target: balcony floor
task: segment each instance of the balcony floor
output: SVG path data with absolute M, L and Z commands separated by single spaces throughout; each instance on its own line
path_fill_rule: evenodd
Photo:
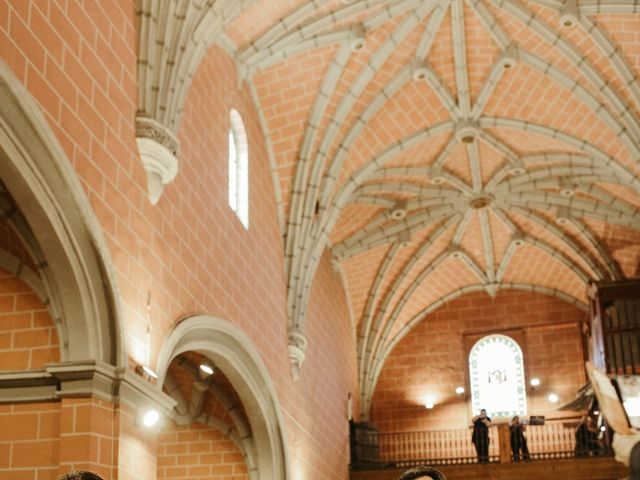
M 447 480 L 561 480 L 616 480 L 628 477 L 628 469 L 623 465 L 610 457 L 595 457 L 582 459 L 542 460 L 518 463 L 500 463 L 484 465 L 473 464 L 469 465 L 459 465 L 436 467 L 446 475 Z M 350 480 L 396 480 L 407 468 L 399 468 L 399 469 L 352 471 L 350 475 Z

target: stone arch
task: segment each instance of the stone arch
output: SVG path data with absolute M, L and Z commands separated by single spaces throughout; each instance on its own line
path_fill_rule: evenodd
M 171 361 L 180 354 L 190 351 L 201 353 L 213 361 L 225 374 L 234 387 L 246 409 L 253 439 L 257 472 L 252 478 L 263 479 L 279 478 L 284 479 L 290 478 L 288 471 L 282 419 L 276 393 L 258 352 L 250 338 L 238 327 L 225 320 L 205 315 L 197 315 L 181 320 L 169 333 L 161 349 L 158 361 L 159 385 L 163 384 Z
M 111 271 L 109 256 L 99 223 L 95 217 L 74 170 L 34 99 L 5 63 L 0 60 L 0 177 L 16 203 L 27 225 L 28 233 L 37 248 L 38 274 L 42 281 L 51 312 L 57 327 L 61 345 L 61 361 L 95 360 L 117 366 L 125 365 L 123 337 L 114 277 Z

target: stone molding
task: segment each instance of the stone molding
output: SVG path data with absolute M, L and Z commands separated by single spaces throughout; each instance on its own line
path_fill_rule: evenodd
M 251 431 L 254 444 L 256 473 L 254 478 L 252 471 L 249 478 L 258 480 L 267 479 L 292 478 L 289 467 L 287 446 L 284 441 L 287 436 L 284 430 L 285 423 L 280 410 L 280 403 L 269 373 L 261 356 L 250 337 L 239 327 L 226 320 L 206 315 L 198 315 L 185 318 L 178 322 L 167 335 L 159 353 L 156 367 L 159 377 L 158 382 L 163 385 L 171 361 L 183 352 L 195 351 L 205 356 L 224 372 L 244 405 Z
M 177 157 L 179 149 L 179 142 L 170 130 L 158 122 L 148 117 L 138 116 L 136 119 L 136 123 L 135 130 L 137 139 L 143 138 L 152 140 L 166 149 L 174 156 Z
M 129 370 L 112 366 L 104 363 L 89 360 L 85 361 L 50 364 L 39 370 L 0 373 L 0 404 L 14 403 L 59 401 L 64 398 L 83 398 L 94 397 L 117 405 L 124 404 L 134 410 L 139 409 L 155 408 L 162 416 L 169 417 L 176 403 L 174 399 L 164 393 L 157 385 L 150 383 Z
M 37 250 L 38 274 L 42 281 L 49 308 L 56 323 L 60 341 L 61 361 L 79 361 L 90 358 L 116 365 L 126 365 L 122 318 L 110 253 L 101 227 L 82 186 L 79 177 L 36 101 L 6 63 L 0 60 L 0 177 L 21 212 L 19 234 L 29 233 L 28 239 Z

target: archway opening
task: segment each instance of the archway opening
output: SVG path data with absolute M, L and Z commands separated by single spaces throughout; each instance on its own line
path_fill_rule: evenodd
M 255 478 L 255 457 L 251 430 L 243 404 L 233 386 L 222 370 L 209 358 L 197 352 L 189 351 L 179 355 L 172 360 L 164 380 L 163 390 L 177 402 L 173 417 L 165 422 L 158 437 L 157 476 L 158 480 L 182 480 L 196 477 L 205 480 L 220 480 L 230 478 L 241 480 Z
M 167 389 L 171 383 L 174 392 L 178 392 L 176 380 L 170 380 L 178 371 L 178 365 L 183 370 L 188 370 L 194 380 L 184 381 L 182 389 L 187 392 L 187 385 L 204 384 L 207 391 L 211 390 L 201 373 L 200 366 L 204 363 L 214 369 L 212 386 L 218 385 L 218 395 L 188 395 L 197 407 L 195 400 L 202 398 L 203 406 L 213 412 L 222 407 L 217 416 L 206 417 L 208 425 L 221 425 L 218 420 L 226 421 L 232 428 L 227 431 L 227 438 L 236 444 L 244 457 L 248 478 L 254 480 L 276 478 L 289 479 L 282 429 L 283 424 L 276 394 L 268 373 L 258 352 L 251 340 L 242 330 L 226 320 L 202 315 L 187 318 L 178 323 L 169 334 L 161 350 L 158 363 L 159 380 Z M 174 417 L 180 419 L 181 411 L 177 409 Z M 210 406 L 204 402 L 208 397 L 211 401 Z M 192 411 L 197 414 L 202 405 Z M 234 442 L 234 438 L 239 438 L 240 442 Z M 219 379 L 214 377 L 219 371 Z

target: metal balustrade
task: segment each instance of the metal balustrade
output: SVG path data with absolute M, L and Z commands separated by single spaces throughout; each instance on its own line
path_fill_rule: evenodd
M 373 469 L 407 467 L 426 464 L 436 466 L 470 464 L 477 463 L 476 451 L 471 441 L 471 428 L 459 429 L 406 432 L 378 432 L 370 425 L 352 424 L 351 437 L 352 456 L 351 463 L 352 469 Z M 542 425 L 529 425 L 525 431 L 531 461 L 541 460 L 612 455 L 609 436 L 606 431 L 589 432 L 585 430 L 581 436 L 577 434 L 580 422 L 577 418 L 549 421 Z M 509 438 L 508 424 L 495 424 L 490 427 L 489 463 L 512 461 Z

